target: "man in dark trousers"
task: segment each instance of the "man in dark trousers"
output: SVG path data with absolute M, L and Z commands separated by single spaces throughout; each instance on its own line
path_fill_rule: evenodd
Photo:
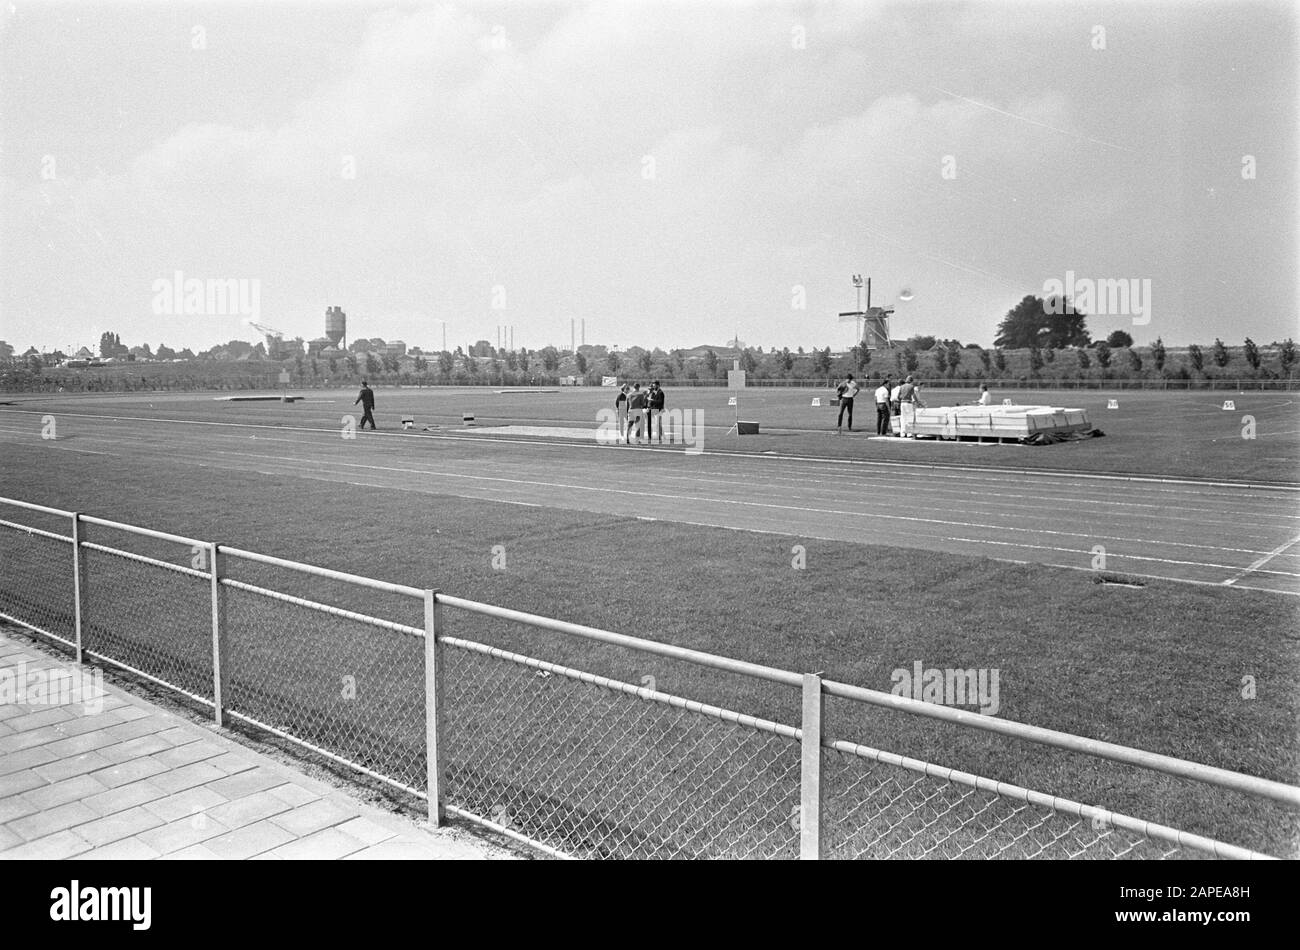
M 663 428 L 662 415 L 665 403 L 665 394 L 658 379 L 652 383 L 649 398 L 649 410 L 648 417 L 649 421 L 648 438 L 653 441 L 656 428 L 658 432 L 658 443 L 663 444 Z
M 360 427 L 363 431 L 368 420 L 373 431 L 377 428 L 372 413 L 375 400 L 374 394 L 367 382 L 363 379 L 360 391 L 354 406 L 360 403 L 363 407 L 363 414 Z
M 635 383 L 629 402 L 630 417 L 629 422 L 629 442 L 631 441 L 633 428 L 635 428 L 635 439 L 639 444 L 641 437 L 645 413 L 648 403 L 647 394 L 641 388 L 640 383 Z
M 860 388 L 851 372 L 837 389 L 839 400 L 839 416 L 837 424 L 837 434 L 842 427 L 847 412 L 849 432 L 853 432 L 853 410 L 854 400 Z
M 877 435 L 890 435 L 890 412 L 891 374 L 884 374 L 881 385 L 875 391 L 875 400 L 877 408 Z

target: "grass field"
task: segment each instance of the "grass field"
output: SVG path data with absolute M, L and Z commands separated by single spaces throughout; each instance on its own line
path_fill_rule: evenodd
M 1017 402 L 1087 409 L 1092 424 L 1106 433 L 1106 438 L 1042 447 L 961 443 L 874 441 L 874 410 L 867 396 L 857 399 L 855 432 L 836 436 L 837 409 L 828 406 L 830 393 L 815 390 L 751 389 L 740 392 L 737 407 L 728 406 L 728 389 L 669 389 L 667 408 L 695 409 L 703 413 L 705 450 L 841 458 L 855 458 L 1057 471 L 1103 472 L 1300 485 L 1300 395 L 1287 392 L 1048 391 L 1014 390 L 994 394 Z M 479 430 L 506 425 L 538 425 L 596 429 L 599 411 L 614 403 L 611 390 L 580 388 L 541 393 L 498 392 L 484 387 L 432 389 L 398 388 L 377 390 L 377 420 L 381 427 L 397 429 L 403 416 L 413 416 L 418 424 L 460 429 L 463 413 L 473 413 Z M 197 394 L 37 395 L 8 397 L 16 410 L 185 419 L 205 422 L 337 428 L 343 415 L 361 416 L 353 391 L 306 391 L 303 402 L 227 402 Z M 974 401 L 979 392 L 954 389 L 930 391 L 925 398 L 930 406 Z M 761 435 L 740 437 L 728 433 L 736 418 L 761 422 Z M 1224 399 L 1235 402 L 1235 411 L 1223 411 Z M 1106 409 L 1109 399 L 1118 399 L 1119 409 Z M 819 395 L 822 407 L 809 405 Z
M 54 414 L 74 450 L 56 453 L 39 440 L 7 436 L 0 465 L 4 495 L 245 548 L 663 641 L 888 691 L 893 670 L 913 665 L 1001 670 L 1001 716 L 1293 783 L 1300 772 L 1297 598 L 1154 581 L 1141 589 L 1099 585 L 1090 573 L 885 545 L 808 539 L 796 521 L 764 535 L 674 521 L 637 519 L 634 503 L 623 516 L 440 494 L 436 478 L 418 493 L 318 481 L 309 464 L 274 477 L 162 455 L 82 455 L 77 435 L 96 432 L 95 419 L 169 419 L 257 426 L 337 426 L 355 394 L 313 394 L 303 405 L 222 403 L 192 396 L 22 398 L 14 409 Z M 832 410 L 807 407 L 811 392 L 742 394 L 742 417 L 772 418 L 773 435 L 741 440 L 740 451 L 937 460 L 975 466 L 1115 471 L 1284 483 L 1294 479 L 1298 443 L 1288 393 L 1237 397 L 1239 413 L 1223 413 L 1207 394 L 1125 393 L 1119 410 L 1104 410 L 1105 394 L 1085 394 L 1084 403 L 1108 438 L 1044 448 L 892 445 L 830 434 Z M 1295 854 L 1300 837 L 1295 815 L 1237 796 L 896 714 L 835 703 L 829 713 L 836 731 L 858 742 L 1111 808 L 1278 854 Z M 636 684 L 653 675 L 659 690 L 786 722 L 797 721 L 797 696 L 750 680 L 455 614 L 449 632 Z M 357 656 L 401 649 L 382 636 L 331 642 L 328 623 L 311 628 L 325 648 L 302 650 L 303 621 L 287 614 L 248 651 L 236 677 L 270 709 L 321 704 L 340 673 L 358 668 Z M 379 390 L 378 416 L 391 429 L 403 412 L 454 429 L 468 410 L 479 422 L 559 424 L 592 428 L 608 392 L 498 395 L 475 391 Z M 142 573 L 112 614 L 106 598 L 97 617 L 115 617 L 124 649 L 201 653 L 201 636 L 187 647 L 151 641 L 152 621 L 172 610 L 174 580 L 149 592 Z M 416 607 L 290 575 L 249 568 L 245 579 L 419 626 Z M 375 729 L 391 744 L 418 746 L 419 715 L 392 715 L 398 689 L 389 683 L 370 706 L 352 707 L 358 749 Z M 687 393 L 707 414 L 706 452 L 733 448 L 725 391 Z M 98 529 L 96 540 L 188 564 L 192 553 Z M 499 466 L 529 448 L 470 444 L 484 467 Z M 223 447 L 266 431 L 215 425 L 204 438 Z M 397 464 L 397 447 L 381 439 L 366 449 L 372 465 Z M 1239 436 L 1242 412 L 1257 414 L 1260 437 L 1252 443 Z M 807 570 L 791 569 L 793 543 L 807 546 Z M 510 554 L 507 570 L 493 570 L 491 550 L 499 544 Z M 1257 678 L 1257 698 L 1241 697 L 1242 676 Z M 166 423 L 140 423 L 136 428 L 165 440 Z M 0 411 L 0 419 L 35 424 L 40 416 Z

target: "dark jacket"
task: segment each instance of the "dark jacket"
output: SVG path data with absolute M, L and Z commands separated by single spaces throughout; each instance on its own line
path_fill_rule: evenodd
M 357 400 L 354 401 L 354 405 L 361 403 L 366 410 L 373 409 L 375 401 L 374 392 L 368 387 L 363 387 L 360 391 Z
M 663 410 L 665 402 L 665 394 L 663 388 L 655 388 L 649 395 L 649 408 L 656 410 Z

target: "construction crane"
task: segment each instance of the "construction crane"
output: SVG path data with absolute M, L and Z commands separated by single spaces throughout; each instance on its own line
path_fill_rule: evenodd
M 288 354 L 284 342 L 284 332 L 248 319 L 244 323 L 265 334 L 267 355 L 271 359 L 282 359 Z

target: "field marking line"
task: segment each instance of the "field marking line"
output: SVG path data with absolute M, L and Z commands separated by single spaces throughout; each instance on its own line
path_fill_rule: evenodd
M 707 504 L 719 504 L 856 518 L 878 519 L 939 526 L 947 528 L 963 527 L 1004 532 L 1022 532 L 1033 535 L 1048 535 L 1141 544 L 1163 544 L 1209 551 L 1223 550 L 1232 553 L 1259 553 L 1251 549 L 1234 549 L 1196 543 L 1102 535 L 1095 532 L 1071 532 L 1003 525 L 955 521 L 871 512 L 774 504 L 740 499 L 693 496 L 554 482 L 385 466 L 322 459 L 310 461 L 315 466 L 332 465 L 398 473 L 528 486 L 549 489 L 562 489 L 609 494 L 634 495 L 641 498 L 656 498 L 672 502 L 693 502 Z M 303 464 L 304 459 L 292 457 L 257 456 L 261 459 Z M 240 453 L 225 452 L 218 450 L 215 454 L 244 456 Z M 1216 565 L 1229 570 L 1229 565 Z
M 1283 553 L 1293 546 L 1300 542 L 1300 536 L 1297 536 L 1266 554 L 1230 578 L 1221 582 L 1223 586 L 1230 586 L 1243 577 L 1251 573 L 1260 572 L 1260 568 L 1269 561 Z M 1281 572 L 1271 571 L 1265 571 L 1261 573 L 1277 574 Z
M 1300 521 L 1300 513 L 1275 515 L 1266 521 L 1252 522 L 1242 521 L 1242 515 L 1265 517 L 1263 513 L 1250 509 L 1229 509 L 1216 507 L 1213 512 L 1229 520 L 1218 522 L 1189 517 L 1183 518 L 1168 514 L 1170 507 L 1182 510 L 1186 507 L 1170 500 L 1162 500 L 1158 503 L 1113 501 L 1104 494 L 1094 497 L 1086 495 L 1052 496 L 1042 495 L 1043 505 L 1027 504 L 1025 493 L 983 491 L 940 485 L 924 486 L 915 479 L 890 480 L 886 477 L 871 481 L 871 488 L 894 489 L 912 495 L 938 496 L 937 500 L 950 502 L 954 499 L 974 499 L 977 503 L 1002 506 L 1014 505 L 1017 511 L 1059 511 L 1061 505 L 1078 505 L 1086 503 L 1104 503 L 1108 506 L 1150 510 L 1133 512 L 1135 518 L 1160 518 L 1165 522 L 1173 521 L 1205 527 L 1217 524 L 1238 527 L 1275 527 L 1278 518 Z M 817 473 L 800 476 L 792 474 L 771 476 L 764 472 L 764 484 L 773 487 L 782 480 L 796 482 L 801 488 L 811 481 L 819 492 L 829 494 L 839 491 L 861 491 L 862 482 L 825 485 L 819 481 L 825 478 L 841 479 L 847 476 Z M 705 472 L 697 474 L 656 472 L 656 479 L 675 482 L 698 480 L 700 475 L 735 478 L 737 473 Z M 1197 497 L 1202 493 L 1181 493 L 1184 499 Z M 796 499 L 803 496 L 794 494 L 789 496 Z
M 824 464 L 879 466 L 900 468 L 1022 475 L 1027 477 L 1068 478 L 1162 484 L 1181 484 L 1224 488 L 1295 492 L 1300 494 L 1300 484 L 1235 482 L 1106 472 L 1098 473 L 1066 472 L 959 465 L 955 463 L 903 461 L 882 459 L 849 459 L 777 454 L 751 453 L 727 450 L 714 451 L 715 457 L 744 458 L 768 461 L 800 461 Z M 585 440 L 572 442 L 561 440 L 539 442 L 534 440 L 408 432 L 397 430 L 373 433 L 367 437 L 383 436 L 410 439 L 417 438 L 487 444 L 568 446 L 600 451 L 615 449 L 645 453 L 646 447 L 596 445 Z M 108 415 L 104 413 L 80 413 L 64 412 L 66 416 L 98 419 L 111 418 L 115 421 L 133 421 L 235 428 L 260 428 L 280 431 L 335 432 L 334 427 L 268 425 L 264 424 Z M 40 415 L 42 411 L 0 407 L 0 411 Z
M 914 479 L 898 482 L 900 487 L 905 487 L 914 492 L 921 491 L 938 494 L 947 490 L 942 486 L 921 486 Z M 806 482 L 810 479 L 818 481 L 824 478 L 846 479 L 851 476 L 828 473 L 820 473 L 799 475 L 792 472 L 788 477 L 801 479 Z M 979 492 L 971 491 L 964 494 L 982 500 L 989 497 L 1003 497 L 1023 499 L 1024 495 L 1015 495 L 993 492 Z M 1228 494 L 1191 492 L 1156 488 L 1155 491 L 1163 491 L 1179 495 L 1184 499 L 1190 496 L 1210 495 L 1212 497 L 1232 497 Z M 261 437 L 261 441 L 291 444 L 304 444 L 302 440 L 270 437 Z M 1143 507 L 1161 509 L 1169 507 L 1159 505 L 1134 502 L 1116 502 L 1116 504 L 1132 507 Z M 1060 503 L 1069 504 L 1092 500 L 1085 495 L 1062 498 Z M 937 477 L 954 479 L 952 480 L 977 482 L 981 480 L 973 476 L 938 475 Z M 694 475 L 664 473 L 665 478 L 675 480 L 694 480 Z M 1215 511 L 1226 516 L 1243 513 L 1255 514 L 1255 512 Z M 723 477 L 734 477 L 734 473 L 716 472 L 710 473 Z M 1284 515 L 1287 519 L 1300 520 L 1300 515 Z M 1254 525 L 1260 527 L 1272 526 L 1270 522 Z M 1260 553 L 1249 549 L 1240 549 L 1247 553 Z M 1239 521 L 1226 522 L 1235 526 L 1239 525 Z M 1198 525 L 1205 526 L 1210 523 L 1197 521 Z M 1019 505 L 1020 510 L 1024 510 L 1024 504 L 1022 500 Z M 1038 506 L 1046 511 L 1048 506 Z
M 1151 492 L 1162 492 L 1179 496 L 1180 500 L 1190 497 L 1228 498 L 1234 497 L 1232 492 L 1191 492 L 1181 489 L 1142 486 L 1141 490 Z M 787 477 L 804 481 L 826 479 L 845 479 L 854 478 L 857 473 L 830 473 L 820 472 L 811 474 L 791 468 L 788 476 L 778 472 L 776 477 Z M 920 486 L 913 477 L 888 473 L 882 478 L 897 478 L 898 482 L 886 482 L 915 491 L 941 492 L 945 490 L 944 486 Z M 969 475 L 961 474 L 931 473 L 929 477 L 976 483 L 987 483 L 987 479 L 979 477 L 993 470 L 971 469 Z M 696 478 L 694 474 L 661 473 L 663 478 L 687 480 Z M 277 439 L 273 437 L 258 437 L 262 441 L 274 441 L 292 444 L 304 444 L 300 439 Z M 1114 504 L 1136 507 L 1168 507 L 1152 504 L 1144 505 L 1138 502 L 1115 502 Z M 1063 501 L 1075 503 L 1082 501 L 1101 500 L 1085 497 L 1071 496 Z M 735 478 L 736 472 L 708 472 L 703 474 L 710 474 L 720 477 Z M 1300 514 L 1283 516 L 1300 521 Z M 1085 490 L 1091 486 L 1075 486 L 1073 490 Z M 547 443 L 522 442 L 517 444 L 528 445 L 535 445 Z M 990 493 L 970 492 L 971 495 L 986 496 Z M 455 440 L 478 442 L 484 441 L 479 439 Z M 1023 495 L 1007 495 L 1006 497 L 1023 498 Z M 853 482 L 854 488 L 860 487 L 861 482 Z M 1097 486 L 1099 491 L 1107 491 L 1103 486 Z M 771 460 L 773 457 L 763 455 L 764 459 Z M 496 445 L 508 440 L 496 440 Z M 1260 526 L 1269 526 L 1271 521 Z M 1224 514 L 1233 514 L 1237 512 L 1225 512 Z M 322 430 L 309 430 L 313 432 Z
M 945 486 L 923 486 L 914 479 L 901 475 L 897 476 L 887 475 L 883 478 L 898 477 L 899 482 L 886 481 L 884 487 L 894 484 L 911 492 L 923 492 L 940 494 L 948 490 Z M 857 473 L 807 473 L 799 474 L 797 469 L 789 469 L 790 475 L 776 474 L 778 478 L 820 481 L 824 479 L 845 479 L 854 478 Z M 1182 499 L 1192 497 L 1229 498 L 1234 497 L 1232 493 L 1207 492 L 1190 492 L 1180 489 L 1175 489 L 1143 486 L 1142 490 L 1176 494 Z M 931 473 L 930 477 L 948 479 L 954 481 L 979 483 L 988 481 L 977 476 L 996 470 L 973 469 L 970 475 Z M 1273 522 L 1258 523 L 1254 522 L 1248 524 L 1238 519 L 1226 522 L 1194 522 L 1204 527 L 1219 523 L 1240 527 L 1271 527 Z M 967 495 L 982 500 L 989 497 L 1003 497 L 1023 499 L 1024 495 L 1015 495 L 993 492 L 967 491 Z M 1107 502 L 1111 504 L 1134 508 L 1142 507 L 1163 510 L 1169 505 L 1146 504 L 1139 502 Z M 321 444 L 314 442 L 304 442 L 298 439 L 268 437 L 257 437 L 260 441 L 275 442 L 290 444 Z M 1063 504 L 1078 504 L 1083 502 L 1099 500 L 1091 498 L 1086 494 L 1066 497 L 1059 501 Z M 1239 514 L 1256 515 L 1254 511 L 1241 512 L 1236 510 L 1217 509 L 1215 513 L 1230 517 Z M 694 475 L 663 473 L 664 479 L 677 480 L 694 480 Z M 92 441 L 119 444 L 121 440 L 105 439 L 88 436 L 78 436 Z M 735 472 L 710 472 L 700 474 L 711 474 L 720 477 L 737 477 Z M 330 430 L 308 429 L 296 429 L 293 431 L 303 431 L 307 434 Z M 286 427 L 267 426 L 248 424 L 247 427 L 281 429 Z M 1291 520 L 1300 521 L 1300 514 L 1279 516 Z M 222 426 L 240 426 L 234 423 L 213 423 Z M 1075 490 L 1086 490 L 1089 486 L 1075 486 Z M 1020 500 L 1019 505 L 1020 510 L 1024 510 L 1025 504 Z M 1037 507 L 1048 511 L 1047 505 Z M 231 435 L 227 437 L 232 440 L 239 437 Z M 1259 553 L 1247 549 L 1244 553 Z M 852 484 L 856 488 L 860 483 L 856 482 Z M 1098 486 L 1098 490 L 1105 490 L 1102 486 Z M 531 442 L 522 444 L 535 445 Z
M 80 449 L 65 446 L 53 445 L 47 445 L 46 448 L 73 452 L 81 454 L 104 455 L 117 455 L 118 453 Z
M 1092 532 L 1066 532 L 1047 529 L 995 524 L 946 521 L 844 509 L 800 506 L 731 499 L 725 497 L 656 493 L 523 479 L 511 479 L 457 472 L 375 466 L 329 459 L 311 460 L 317 464 L 351 467 L 376 468 L 380 470 L 440 477 L 501 482 L 536 487 L 575 489 L 582 491 L 629 494 L 675 501 L 690 501 L 706 503 L 736 504 L 780 510 L 901 520 L 946 526 L 971 527 L 997 531 L 1018 531 L 1033 535 L 1041 534 L 1130 543 L 1142 543 L 1184 547 L 1197 550 L 1252 554 L 1263 553 L 1253 548 L 1244 549 L 1192 542 L 1105 535 Z M 286 457 L 257 456 L 264 459 L 298 462 L 305 460 Z M 241 454 L 215 450 L 217 454 Z M 1204 522 L 1195 522 L 1199 526 L 1204 527 Z
M 1217 569 L 1231 569 L 1231 565 L 1227 565 L 1118 553 L 1107 550 L 1105 555 L 1107 559 L 1115 558 L 1144 561 L 1193 567 L 1201 567 Z M 944 540 L 979 544 L 1007 546 L 1030 549 L 1045 550 L 1089 556 L 1093 552 L 1060 547 L 1019 543 L 1006 541 L 997 541 L 967 538 L 949 537 Z M 1265 573 L 1286 577 L 1300 578 L 1300 573 L 1276 571 L 1265 571 Z
M 909 519 L 898 516 L 877 515 L 868 513 L 869 517 L 885 518 L 892 517 L 932 524 L 981 528 L 988 530 L 1013 530 L 1033 534 L 1048 534 L 1075 537 L 1097 538 L 1102 540 L 1126 542 L 1131 543 L 1136 542 L 1140 543 L 1140 539 L 1112 536 L 1053 531 L 1049 529 L 1044 529 L 960 522 L 953 522 L 934 519 Z M 1253 549 L 1243 549 L 1166 540 L 1154 540 L 1146 543 L 1185 547 L 1200 550 L 1212 550 L 1239 553 L 1257 554 L 1264 553 Z M 838 509 L 831 509 L 782 505 L 764 506 L 786 510 L 799 510 L 817 513 L 836 514 L 863 514 L 859 512 L 849 512 Z M 712 501 L 720 503 L 733 503 L 732 499 L 666 495 L 660 494 L 659 497 L 675 500 L 689 500 L 705 502 Z M 604 490 L 585 486 L 576 486 L 553 483 L 524 481 L 520 480 L 519 484 L 587 490 Z M 387 469 L 394 471 L 410 471 L 414 473 L 440 475 L 444 477 L 453 477 L 470 478 L 479 477 L 446 472 L 432 472 L 417 470 Z M 296 444 L 302 444 L 300 440 L 269 437 L 262 440 Z M 117 454 L 115 453 L 104 453 L 66 448 L 65 450 L 90 454 Z M 226 423 L 214 423 L 214 425 L 244 427 L 240 424 Z M 285 427 L 249 426 L 259 428 L 283 429 Z M 311 433 L 322 430 L 305 430 Z M 218 454 L 231 454 L 218 451 Z M 641 491 L 634 494 L 647 494 Z M 966 475 L 957 477 L 967 479 Z M 1273 552 L 1272 556 L 1282 552 Z M 247 453 L 237 453 L 243 456 Z
M 1177 583 L 1212 587 L 1222 589 L 1223 582 L 1173 577 L 1165 575 L 1136 573 L 1125 571 L 1123 576 L 1167 581 Z M 1047 562 L 1029 562 L 1012 559 L 993 557 L 989 559 L 1030 566 L 1043 566 L 1097 574 L 1102 572 L 1095 571 L 1089 567 Z M 1300 597 L 1300 591 L 1244 585 L 1237 585 L 1231 589 Z
M 781 537 L 814 540 L 832 543 L 856 545 L 860 542 L 810 533 L 805 531 L 794 532 L 753 527 L 742 527 L 712 522 L 678 520 L 674 519 L 672 523 L 713 529 L 760 534 Z M 1057 568 L 1094 574 L 1098 573 L 1089 567 L 984 555 L 988 560 L 1021 566 Z M 1157 574 L 1136 573 L 1125 571 L 1126 576 L 1183 584 L 1221 588 L 1221 582 Z M 1244 585 L 1237 585 L 1232 589 L 1300 597 L 1299 591 Z M 935 550 L 922 547 L 915 550 Z

